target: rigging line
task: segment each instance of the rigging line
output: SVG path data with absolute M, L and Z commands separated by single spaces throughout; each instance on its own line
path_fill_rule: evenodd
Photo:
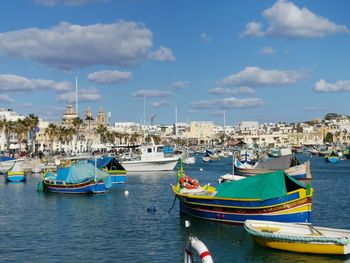
M 168 211 L 169 215 L 174 206 L 176 201 L 176 197 L 178 196 L 174 195 L 174 198 L 173 203 L 171 207 Z

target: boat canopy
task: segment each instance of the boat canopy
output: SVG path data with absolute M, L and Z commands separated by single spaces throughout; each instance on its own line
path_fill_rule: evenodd
M 16 159 L 11 157 L 5 156 L 0 156 L 0 162 L 7 161 L 15 160 Z
M 112 157 L 105 157 L 101 158 L 97 158 L 96 161 L 96 167 L 100 169 L 105 168 L 108 170 L 125 170 L 125 169 L 119 162 L 116 158 Z M 93 165 L 95 165 L 95 160 L 93 159 L 91 159 L 87 162 Z
M 285 196 L 289 192 L 303 188 L 305 189 L 311 186 L 306 186 L 300 183 L 296 180 L 287 175 L 284 171 L 280 170 L 275 172 L 257 175 L 245 178 L 240 180 L 229 182 L 222 183 L 218 185 L 217 189 L 216 197 L 229 198 L 244 198 L 265 200 Z
M 109 174 L 100 170 L 96 168 L 96 170 L 93 164 L 87 163 L 80 163 L 78 164 L 64 168 L 60 168 L 58 169 L 56 178 L 54 178 L 55 180 L 64 181 L 67 183 L 73 183 L 71 184 L 80 183 L 88 180 L 92 180 L 96 179 L 96 183 L 102 180 L 107 188 L 111 187 L 112 185 L 111 179 Z M 50 178 L 46 177 L 46 179 L 53 179 L 50 175 Z M 96 171 L 96 176 L 95 174 Z

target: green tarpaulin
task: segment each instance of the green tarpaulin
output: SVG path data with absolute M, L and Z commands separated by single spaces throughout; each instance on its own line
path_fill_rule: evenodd
M 287 175 L 282 171 L 278 171 L 270 173 L 262 174 L 231 182 L 222 183 L 218 185 L 217 189 L 216 197 L 232 198 L 257 199 L 263 200 L 285 196 L 288 192 L 307 187 Z

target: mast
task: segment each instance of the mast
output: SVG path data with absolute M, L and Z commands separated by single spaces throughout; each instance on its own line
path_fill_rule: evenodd
M 76 85 L 75 89 L 76 87 L 76 113 L 79 117 L 78 108 L 78 80 L 76 75 L 75 87 Z

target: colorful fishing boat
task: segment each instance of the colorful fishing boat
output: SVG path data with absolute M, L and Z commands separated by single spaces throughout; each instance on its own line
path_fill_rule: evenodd
M 49 192 L 61 193 L 84 194 L 106 193 L 112 184 L 111 179 L 109 174 L 100 170 L 95 166 L 89 163 L 82 163 L 66 167 L 62 167 L 57 169 L 57 174 L 50 171 L 46 171 L 41 182 L 39 182 L 38 189 Z
M 187 214 L 194 217 L 220 222 L 241 224 L 248 219 L 277 221 L 284 222 L 310 222 L 313 190 L 309 185 L 305 186 L 282 171 L 258 175 L 239 180 L 219 184 L 216 188 L 208 185 L 195 187 L 198 183 L 189 183 L 196 180 L 189 180 L 182 168 L 182 163 L 180 162 L 176 185 L 171 187 L 180 202 L 180 212 Z
M 20 164 L 16 162 L 11 169 L 11 170 L 6 173 L 5 178 L 7 182 L 19 182 L 26 181 L 26 175 L 22 168 Z
M 245 228 L 252 237 L 254 241 L 263 246 L 276 249 L 304 253 L 329 254 L 345 255 L 350 253 L 350 230 L 339 229 L 320 227 L 315 227 L 310 224 L 289 223 L 285 223 L 266 221 L 247 220 L 244 225 Z
M 234 174 L 242 176 L 254 176 L 258 174 L 268 173 L 280 170 L 284 170 L 286 174 L 292 177 L 297 180 L 311 180 L 312 178 L 310 167 L 310 161 L 306 161 L 305 163 L 301 164 L 296 161 L 298 160 L 293 159 L 293 154 L 288 156 L 283 156 L 275 158 L 270 159 L 262 162 L 258 162 L 253 165 L 250 165 L 246 163 L 241 163 L 236 157 L 234 160 Z
M 96 158 L 96 160 L 88 160 L 88 162 L 94 165 L 96 161 L 96 166 L 103 171 L 107 172 L 111 176 L 111 180 L 113 184 L 120 184 L 125 183 L 126 179 L 126 175 L 127 171 L 125 169 L 116 158 L 112 157 L 104 157 L 100 158 Z
M 328 155 L 327 155 L 324 157 L 327 162 L 334 163 L 338 162 L 339 160 L 340 159 L 338 154 L 334 151 L 333 151 Z

